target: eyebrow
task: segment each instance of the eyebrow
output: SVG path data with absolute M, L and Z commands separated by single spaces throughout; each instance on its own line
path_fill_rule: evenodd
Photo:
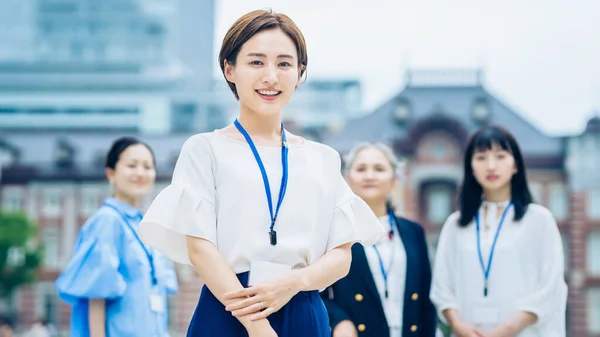
M 261 53 L 250 53 L 246 55 L 250 57 L 262 57 L 266 58 L 266 55 Z M 287 54 L 282 54 L 277 56 L 279 58 L 281 58 L 293 59 L 295 58 L 291 55 Z

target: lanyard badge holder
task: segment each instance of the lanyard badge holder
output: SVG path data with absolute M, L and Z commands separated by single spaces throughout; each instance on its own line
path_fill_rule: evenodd
M 395 254 L 395 246 L 392 242 L 392 248 L 390 256 L 390 261 L 387 270 L 384 266 L 383 260 L 381 255 L 376 245 L 372 246 L 374 250 L 377 255 L 380 268 L 384 282 L 384 289 L 385 287 L 384 294 L 385 298 L 387 299 L 389 295 L 388 288 L 388 277 L 391 270 L 393 266 Z M 390 225 L 389 239 L 392 240 L 393 238 L 394 228 L 396 224 L 395 218 L 391 210 L 389 209 L 388 214 Z
M 154 261 L 154 257 L 151 250 L 149 250 L 139 237 L 136 230 L 132 227 L 127 218 L 119 209 L 112 205 L 104 202 L 104 206 L 108 207 L 112 209 L 118 213 L 122 218 L 126 225 L 132 233 L 134 237 L 138 242 L 144 251 L 148 259 L 150 269 L 150 273 L 152 286 L 151 292 L 149 297 L 150 303 L 150 307 L 152 311 L 157 313 L 161 313 L 165 311 L 165 304 L 162 296 L 158 286 L 158 281 L 156 275 L 156 271 Z
M 282 144 L 281 156 L 282 158 L 282 170 L 283 172 L 279 191 L 279 195 L 275 211 L 273 213 L 273 209 L 271 191 L 269 181 L 267 175 L 266 170 L 255 145 L 250 136 L 237 119 L 233 123 L 246 140 L 254 156 L 261 173 L 264 184 L 267 199 L 271 220 L 269 230 L 269 243 L 274 246 L 277 244 L 277 234 L 274 228 L 280 208 L 286 192 L 288 179 L 288 149 L 285 131 L 283 124 L 281 124 Z
M 505 208 L 500 219 L 494 238 L 490 251 L 487 267 L 484 264 L 483 258 L 481 250 L 480 227 L 479 216 L 478 212 L 475 216 L 477 243 L 478 256 L 480 263 L 481 268 L 484 274 L 484 289 L 483 291 L 484 297 L 488 297 L 488 281 L 494 254 L 495 249 L 497 241 L 505 219 L 507 213 L 513 202 L 510 202 Z

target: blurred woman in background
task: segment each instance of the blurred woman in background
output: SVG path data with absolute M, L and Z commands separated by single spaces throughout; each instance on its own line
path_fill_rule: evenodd
M 527 182 L 524 161 L 519 147 L 513 136 L 505 129 L 494 126 L 486 126 L 477 131 L 468 142 L 464 158 L 464 176 L 460 194 L 460 210 L 449 217 L 444 225 L 440 235 L 433 275 L 431 297 L 439 312 L 439 316 L 449 323 L 456 337 L 562 337 L 566 335 L 565 321 L 567 294 L 567 288 L 564 278 L 564 259 L 561 238 L 556 222 L 549 210 L 538 204 L 533 204 Z
M 365 201 L 379 218 L 389 234 L 370 248 L 355 244 L 352 249 L 352 264 L 348 276 L 338 281 L 322 294 L 329 313 L 333 337 L 350 337 L 358 335 L 372 337 L 391 337 L 414 336 L 431 337 L 435 335 L 436 323 L 435 310 L 429 299 L 431 273 L 424 231 L 418 223 L 396 216 L 389 200 L 391 192 L 398 177 L 398 161 L 390 148 L 382 144 L 360 144 L 351 151 L 346 159 L 346 179 L 353 191 Z
M 107 178 L 113 188 L 113 196 L 106 199 L 101 207 L 88 219 L 79 232 L 71 261 L 56 282 L 60 298 L 73 306 L 70 337 L 129 337 L 168 336 L 167 320 L 166 295 L 177 292 L 177 282 L 174 270 L 162 255 L 142 243 L 137 234 L 137 227 L 142 218 L 142 213 L 139 208 L 141 199 L 152 190 L 155 180 L 154 155 L 148 146 L 133 138 L 121 138 L 114 142 L 107 155 L 105 170 Z

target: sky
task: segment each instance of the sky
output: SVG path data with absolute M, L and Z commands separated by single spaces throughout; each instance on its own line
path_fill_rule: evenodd
M 557 0 L 445 0 L 301 0 L 216 0 L 215 54 L 220 48 L 220 44 L 227 30 L 240 15 L 255 9 L 268 8 L 287 14 L 301 29 L 307 41 L 309 58 L 308 79 L 360 79 L 362 86 L 363 108 L 370 112 L 403 89 L 405 69 L 424 69 L 481 68 L 484 72 L 484 85 L 492 93 L 544 132 L 554 135 L 563 135 L 581 132 L 587 120 L 600 110 L 600 0 L 582 0 L 570 2 Z M 215 66 L 215 74 L 220 76 L 220 70 Z

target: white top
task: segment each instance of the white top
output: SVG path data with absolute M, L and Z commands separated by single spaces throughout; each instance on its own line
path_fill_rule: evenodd
M 567 288 L 564 278 L 564 259 L 561 238 L 556 222 L 549 210 L 537 204 L 530 204 L 524 217 L 518 222 L 514 222 L 514 208 L 510 207 L 499 235 L 488 280 L 488 297 L 483 297 L 484 277 L 477 252 L 476 231 L 474 221 L 465 227 L 458 227 L 459 212 L 452 214 L 447 220 L 441 232 L 434 265 L 431 298 L 439 313 L 439 317 L 443 319 L 442 312 L 447 309 L 458 310 L 461 318 L 468 323 L 476 325 L 486 333 L 517 312 L 524 311 L 536 314 L 538 318 L 537 323 L 524 329 L 517 337 L 566 337 L 565 318 L 566 314 Z M 481 220 L 481 250 L 485 267 L 487 266 L 490 249 L 499 223 L 499 219 L 490 223 L 486 231 Z M 479 217 L 484 219 L 481 207 Z
M 274 229 L 277 233 L 277 245 L 271 245 L 269 239 L 270 215 L 263 181 L 259 168 L 248 144 L 228 137 L 218 132 L 196 134 L 187 140 L 183 146 L 175 168 L 171 184 L 159 193 L 147 211 L 140 225 L 139 233 L 142 240 L 157 249 L 176 262 L 189 264 L 186 235 L 205 239 L 214 244 L 236 273 L 249 271 L 251 261 L 265 261 L 289 265 L 295 268 L 305 267 L 315 262 L 330 250 L 345 243 L 354 242 L 371 245 L 385 234 L 380 222 L 363 200 L 353 194 L 341 175 L 339 154 L 328 146 L 308 141 L 295 145 L 289 145 L 289 174 L 287 190 Z M 274 210 L 278 196 L 282 174 L 281 147 L 257 146 L 269 178 Z
M 390 329 L 390 337 L 402 337 L 403 308 L 405 288 L 406 268 L 407 264 L 405 247 L 398 233 L 398 229 L 394 227 L 394 235 L 391 241 L 387 235 L 378 242 L 376 246 L 381 256 L 386 272 L 388 272 L 388 299 L 385 298 L 385 284 L 378 257 L 374 247 L 366 247 L 365 250 L 370 269 L 380 296 L 387 322 Z M 384 227 L 387 234 L 391 227 L 388 215 L 379 218 Z M 390 269 L 390 260 L 394 261 Z

